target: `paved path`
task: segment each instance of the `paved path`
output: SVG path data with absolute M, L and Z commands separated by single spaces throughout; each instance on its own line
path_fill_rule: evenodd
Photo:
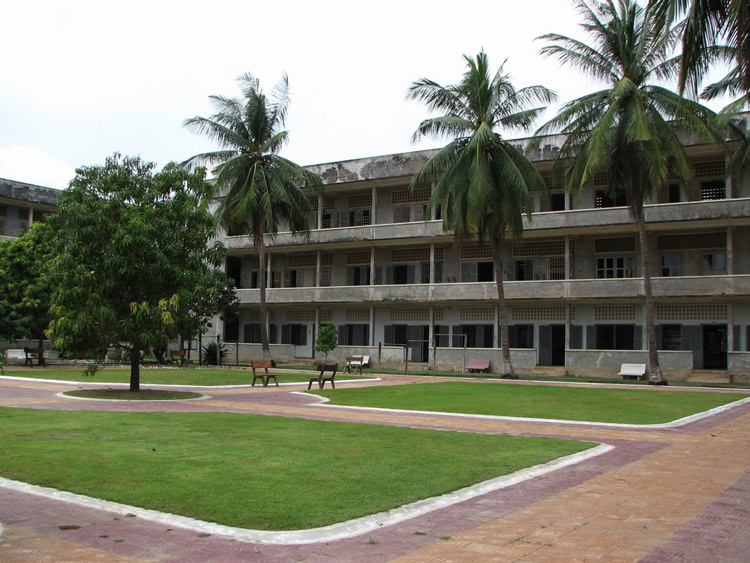
M 71 387 L 55 383 L 0 380 L 0 405 L 39 408 L 195 412 L 228 411 L 466 431 L 591 439 L 616 446 L 611 452 L 567 468 L 351 539 L 296 546 L 280 546 L 253 544 L 158 524 L 124 514 L 93 509 L 0 488 L 0 561 L 435 561 L 702 561 L 750 561 L 750 404 L 674 429 L 628 429 L 589 425 L 574 425 L 319 407 L 308 397 L 293 393 L 294 387 L 211 389 L 209 400 L 155 404 L 109 403 L 69 400 L 55 395 Z M 416 378 L 391 377 L 378 385 L 424 380 Z

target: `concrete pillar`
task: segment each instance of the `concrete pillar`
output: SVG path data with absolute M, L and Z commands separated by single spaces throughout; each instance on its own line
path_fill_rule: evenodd
M 731 226 L 726 228 L 726 259 L 727 275 L 734 275 L 734 253 L 733 234 L 733 230 Z
M 435 243 L 430 243 L 430 263 L 429 284 L 435 284 Z
M 317 229 L 322 229 L 322 225 L 323 205 L 323 196 L 319 194 L 318 199 L 318 203 L 317 224 Z
M 573 279 L 571 267 L 572 266 L 570 258 L 570 236 L 566 234 L 565 239 L 565 248 L 564 250 L 565 254 L 564 258 L 565 262 L 564 267 L 565 268 L 564 279 Z
M 321 275 L 321 250 L 317 250 L 316 255 L 316 267 L 315 280 L 314 287 L 320 287 Z
M 377 190 L 374 185 L 371 189 L 371 225 L 374 225 L 378 223 L 377 216 Z
M 370 321 L 369 325 L 370 339 L 369 337 L 370 342 L 370 346 L 375 346 L 375 307 L 371 305 L 370 308 Z
M 370 274 L 369 285 L 371 286 L 375 285 L 375 248 L 373 245 L 370 249 Z

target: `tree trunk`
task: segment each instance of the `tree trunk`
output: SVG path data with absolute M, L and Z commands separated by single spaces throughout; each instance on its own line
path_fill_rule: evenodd
M 641 248 L 642 266 L 645 305 L 648 360 L 649 384 L 654 385 L 667 385 L 667 382 L 662 373 L 660 368 L 656 343 L 654 317 L 654 307 L 651 286 L 650 255 L 650 250 L 643 211 L 642 209 L 637 221 Z
M 510 356 L 509 339 L 506 305 L 503 286 L 501 253 L 500 251 L 502 243 L 493 243 L 491 245 L 495 271 L 495 279 L 497 288 L 501 333 L 502 367 L 501 378 L 518 379 L 513 368 Z
M 258 278 L 260 286 L 260 309 L 259 313 L 260 319 L 260 327 L 263 361 L 271 361 L 270 349 L 266 324 L 267 317 L 266 294 L 266 267 L 265 244 L 263 231 L 262 227 L 256 227 L 255 241 L 257 246 L 259 259 L 259 273 Z M 257 225 L 261 222 L 257 221 L 254 223 Z
M 136 392 L 140 391 L 140 349 L 134 347 L 131 351 L 131 363 L 130 390 L 132 392 Z

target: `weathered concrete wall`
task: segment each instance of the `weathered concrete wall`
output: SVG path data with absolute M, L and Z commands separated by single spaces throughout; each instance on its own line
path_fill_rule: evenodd
M 566 369 L 573 375 L 610 376 L 617 377 L 622 363 L 631 363 L 648 364 L 648 352 L 644 350 L 566 350 Z M 691 351 L 659 351 L 659 362 L 665 377 L 675 379 L 686 379 L 689 373 L 693 368 L 693 355 Z

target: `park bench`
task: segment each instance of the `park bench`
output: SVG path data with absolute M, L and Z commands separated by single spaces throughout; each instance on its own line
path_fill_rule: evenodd
M 36 350 L 28 347 L 24 347 L 25 363 L 23 364 L 28 366 L 33 367 L 33 360 L 38 359 L 38 354 Z
M 173 364 L 179 362 L 182 367 L 186 362 L 186 352 L 183 350 L 169 350 L 170 360 Z
M 267 387 L 269 382 L 270 378 L 274 378 L 277 387 L 279 385 L 278 382 L 277 375 L 272 373 L 268 373 L 268 369 L 272 367 L 272 361 L 252 361 L 251 365 L 253 373 L 253 377 L 252 386 L 254 386 L 257 379 L 260 377 L 264 387 Z M 255 370 L 260 370 L 263 369 L 266 373 L 259 373 Z
M 338 364 L 318 364 L 318 369 L 319 373 L 316 377 L 311 377 L 308 386 L 308 390 L 311 389 L 312 382 L 317 382 L 321 390 L 323 388 L 326 381 L 330 381 L 332 389 L 335 389 L 334 379 L 336 375 L 338 367 Z M 325 374 L 329 371 L 329 375 Z
M 476 359 L 478 360 L 473 360 L 469 361 L 466 367 L 468 372 L 487 372 L 490 367 L 490 360 Z
M 344 371 L 351 373 L 355 373 L 358 369 L 361 375 L 362 372 L 362 368 L 368 365 L 370 357 L 368 356 L 348 356 L 346 359 L 346 363 Z
M 623 379 L 645 379 L 646 375 L 646 364 L 628 364 L 626 363 L 621 365 L 621 368 L 619 374 Z

